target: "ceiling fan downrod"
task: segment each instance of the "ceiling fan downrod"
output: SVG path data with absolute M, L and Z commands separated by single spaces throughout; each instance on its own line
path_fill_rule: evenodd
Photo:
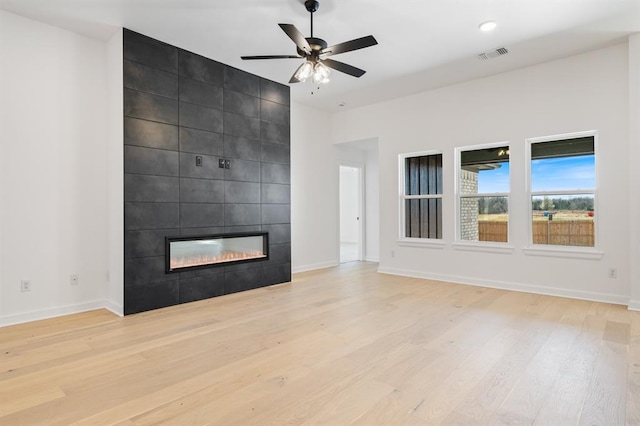
M 311 33 L 310 37 L 313 38 L 313 13 L 317 11 L 319 7 L 319 2 L 316 0 L 306 0 L 305 3 L 305 7 L 308 12 L 310 12 Z

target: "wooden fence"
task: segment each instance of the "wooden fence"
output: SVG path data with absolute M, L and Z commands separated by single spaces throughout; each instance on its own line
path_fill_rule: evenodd
M 508 242 L 508 223 L 504 221 L 478 221 L 478 227 L 479 241 L 504 242 Z
M 533 244 L 541 244 L 594 247 L 594 222 L 590 220 L 559 220 L 555 221 L 533 221 Z M 479 241 L 485 241 L 504 242 L 508 241 L 508 223 L 496 221 L 479 221 Z

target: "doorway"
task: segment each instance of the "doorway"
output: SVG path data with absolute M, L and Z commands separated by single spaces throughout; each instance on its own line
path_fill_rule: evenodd
M 340 200 L 339 204 L 340 218 L 340 263 L 359 261 L 363 260 L 363 194 L 364 190 L 363 179 L 363 165 L 340 165 L 339 178 L 339 192 Z

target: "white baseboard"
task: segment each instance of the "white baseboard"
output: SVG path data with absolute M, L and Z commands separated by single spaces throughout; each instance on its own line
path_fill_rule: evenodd
M 61 306 L 52 308 L 9 315 L 1 316 L 0 319 L 0 327 L 47 319 L 61 316 L 83 312 L 105 308 L 105 300 L 98 300 L 96 301 L 86 302 L 78 304 Z
M 292 267 L 292 273 L 297 273 L 326 268 L 338 266 L 340 262 L 334 261 L 326 261 L 328 262 L 323 262 L 312 264 L 297 266 Z
M 107 299 L 105 299 L 104 302 L 104 308 L 121 317 L 125 316 L 124 315 L 124 310 L 122 305 L 120 304 Z
M 474 278 L 435 274 L 385 267 L 379 267 L 377 272 L 393 275 L 426 279 L 459 284 L 492 288 L 538 294 L 625 305 L 632 311 L 640 311 L 640 300 L 631 300 L 622 296 L 612 294 L 570 290 L 550 287 L 478 279 Z M 16 314 L 0 316 L 0 327 L 13 325 L 78 313 L 104 308 L 119 316 L 123 317 L 123 306 L 112 301 L 104 299 L 90 302 Z M 296 273 L 338 266 L 339 262 L 332 261 L 306 265 L 293 268 L 291 272 Z M 370 260 L 366 261 L 377 262 L 377 260 Z
M 367 262 L 379 263 L 380 262 L 379 258 L 375 257 L 365 257 L 364 261 L 365 260 Z
M 545 295 L 616 304 L 628 306 L 632 309 L 631 301 L 626 297 L 614 294 L 569 290 L 561 288 L 547 287 L 535 285 L 487 280 L 485 280 L 469 277 L 464 277 L 426 273 L 418 271 L 405 270 L 386 267 L 379 267 L 378 272 L 392 275 L 405 276 L 415 278 L 420 278 L 459 284 L 492 288 Z M 636 302 L 636 306 L 640 311 L 640 302 Z
M 640 311 L 640 300 L 629 300 L 628 303 L 628 310 L 636 311 Z

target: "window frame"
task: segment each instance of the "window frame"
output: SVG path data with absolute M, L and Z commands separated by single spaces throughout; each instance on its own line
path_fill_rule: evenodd
M 593 130 L 537 137 L 525 138 L 525 174 L 527 217 L 528 238 L 527 245 L 523 250 L 526 254 L 543 256 L 547 255 L 574 258 L 587 258 L 600 259 L 603 254 L 599 249 L 599 214 L 601 214 L 598 204 L 599 173 L 598 168 L 598 131 Z M 532 157 L 531 152 L 533 144 L 537 143 L 559 141 L 570 139 L 582 138 L 583 137 L 594 137 L 594 188 L 590 190 L 578 190 L 532 191 L 532 183 L 531 168 Z M 533 196 L 574 195 L 593 195 L 594 199 L 594 241 L 593 247 L 538 244 L 533 244 L 533 213 L 531 202 Z
M 441 225 L 441 238 L 423 237 L 408 237 L 405 235 L 406 227 L 406 201 L 417 199 L 440 199 L 444 211 L 444 194 L 445 190 L 444 181 L 444 154 L 442 150 L 430 150 L 417 152 L 403 153 L 398 155 L 399 193 L 399 216 L 398 241 L 399 245 L 421 247 L 426 246 L 430 246 L 438 248 L 444 248 L 444 240 L 445 232 L 444 219 Z M 406 195 L 406 160 L 411 158 L 429 156 L 434 155 L 442 155 L 442 170 L 443 182 L 441 194 L 411 195 Z
M 496 148 L 507 146 L 509 151 L 513 150 L 510 141 L 501 141 L 482 144 L 463 146 L 455 148 L 454 169 L 455 171 L 454 188 L 455 198 L 455 239 L 454 248 L 463 250 L 482 251 L 489 251 L 499 253 L 511 253 L 514 249 L 511 244 L 512 238 L 512 230 L 510 225 L 512 208 L 511 197 L 512 191 L 512 170 L 511 153 L 509 156 L 509 192 L 503 192 L 471 194 L 462 194 L 460 174 L 462 163 L 462 151 L 469 151 Z M 463 198 L 470 198 L 474 196 L 478 198 L 491 197 L 506 197 L 507 201 L 509 220 L 507 224 L 507 242 L 462 240 L 461 236 L 462 228 L 461 219 L 461 202 Z

